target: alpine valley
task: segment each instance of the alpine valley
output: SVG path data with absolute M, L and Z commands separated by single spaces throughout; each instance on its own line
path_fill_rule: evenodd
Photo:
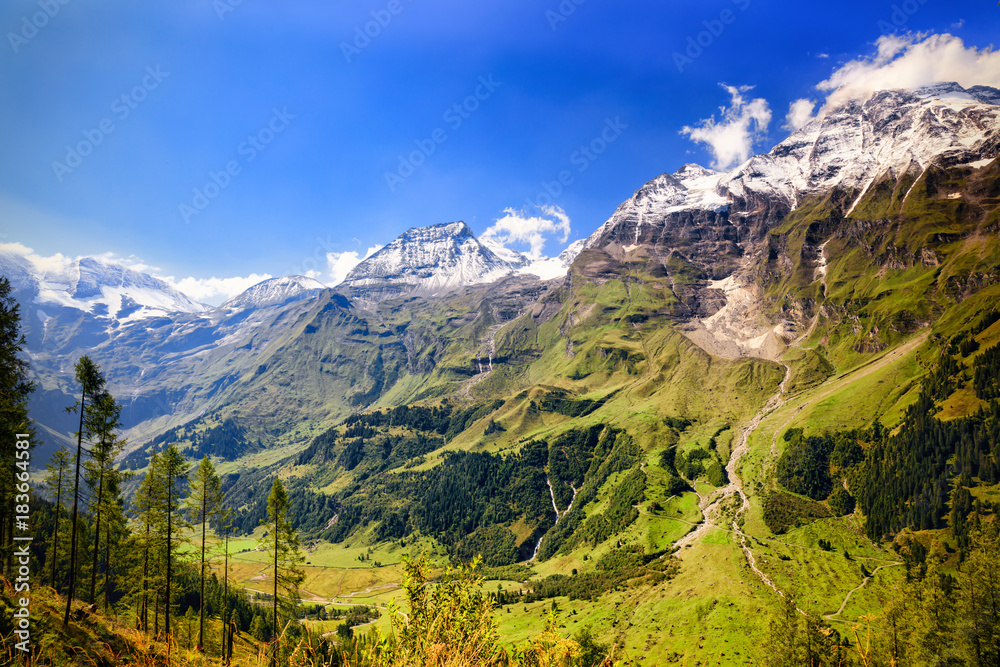
M 943 82 L 916 90 L 887 90 L 820 114 L 770 150 L 725 173 L 690 164 L 647 181 L 587 238 L 544 266 L 476 237 L 462 221 L 411 229 L 356 266 L 336 288 L 299 276 L 271 279 L 216 307 L 203 306 L 149 275 L 87 257 L 59 275 L 40 272 L 21 255 L 0 254 L 0 266 L 21 306 L 31 369 L 39 385 L 30 408 L 45 442 L 35 454 L 42 461 L 75 431 L 73 362 L 86 353 L 105 371 L 110 391 L 124 405 L 125 467 L 142 474 L 152 452 L 176 443 L 189 460 L 212 456 L 241 531 L 257 530 L 275 474 L 290 491 L 294 524 L 308 545 L 304 600 L 384 603 L 400 595 L 401 555 L 421 550 L 441 565 L 482 556 L 487 589 L 497 593 L 500 635 L 513 642 L 538 635 L 549 616 L 566 635 L 587 628 L 635 664 L 744 664 L 759 660 L 774 618 L 806 616 L 820 635 L 860 642 L 916 567 L 957 568 L 971 550 L 970 530 L 993 517 L 1000 500 L 1000 352 L 1000 89 Z M 235 571 L 247 587 L 266 575 L 267 564 L 249 553 Z

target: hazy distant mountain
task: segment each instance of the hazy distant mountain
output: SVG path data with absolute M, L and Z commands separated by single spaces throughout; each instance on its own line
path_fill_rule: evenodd
M 85 257 L 53 270 L 41 270 L 25 257 L 7 252 L 0 252 L 0 271 L 9 276 L 16 290 L 29 296 L 36 310 L 71 308 L 101 319 L 123 321 L 179 312 L 193 313 L 204 312 L 210 308 L 191 299 L 162 280 L 129 268 L 92 257 Z

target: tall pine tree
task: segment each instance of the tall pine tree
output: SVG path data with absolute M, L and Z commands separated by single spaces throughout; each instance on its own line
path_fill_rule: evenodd
M 298 535 L 292 527 L 289 517 L 289 498 L 279 478 L 275 477 L 267 503 L 268 518 L 260 522 L 266 527 L 268 532 L 263 539 L 265 547 L 272 557 L 273 570 L 272 637 L 274 643 L 271 663 L 276 663 L 280 647 L 278 639 L 279 634 L 278 617 L 279 606 L 287 612 L 293 611 L 299 599 L 298 589 L 304 578 L 304 572 L 297 566 L 304 560 L 301 553 Z M 279 590 L 284 594 L 279 598 Z
M 98 577 L 102 520 L 107 524 L 109 520 L 109 514 L 114 511 L 118 501 L 117 494 L 120 490 L 120 480 L 122 472 L 117 469 L 116 462 L 117 457 L 127 442 L 118 438 L 116 432 L 120 425 L 121 407 L 108 392 L 102 392 L 93 401 L 88 412 L 89 431 L 93 436 L 95 441 L 90 453 L 90 458 L 87 464 L 87 481 L 91 491 L 91 513 L 94 518 L 94 539 L 89 597 L 91 604 L 96 603 L 96 586 Z
M 189 484 L 187 475 L 191 465 L 172 443 L 164 452 L 162 457 L 163 511 L 166 520 L 164 538 L 165 587 L 164 596 L 164 624 L 169 649 L 171 633 L 172 599 L 175 592 L 172 588 L 173 571 L 180 548 L 186 541 L 183 537 L 183 532 L 191 526 L 185 519 L 181 510 Z
M 197 651 L 203 651 L 204 639 L 205 595 L 206 541 L 208 524 L 212 522 L 218 523 L 222 510 L 223 496 L 220 479 L 210 459 L 206 455 L 200 463 L 191 482 L 191 488 L 188 500 L 188 505 L 193 523 L 201 525 L 200 599 L 199 628 L 197 646 Z
M 232 657 L 232 628 L 230 627 L 228 582 L 229 578 L 229 539 L 232 528 L 231 510 L 223 508 L 220 523 L 224 538 L 224 570 L 222 625 L 222 648 L 224 665 L 229 665 Z
M 56 579 L 58 556 L 59 535 L 62 522 L 62 496 L 64 487 L 68 481 L 70 456 L 67 448 L 63 445 L 58 451 L 54 453 L 47 467 L 44 483 L 50 492 L 54 493 L 55 499 L 52 545 L 49 554 L 49 560 L 51 569 L 50 578 L 50 584 L 55 590 L 57 586 Z
M 151 595 L 155 596 L 158 589 L 161 574 L 156 564 L 160 541 L 160 526 L 165 524 L 160 499 L 163 495 L 162 466 L 162 456 L 156 452 L 150 452 L 149 465 L 134 497 L 133 508 L 138 520 L 135 541 L 141 554 L 132 578 L 134 585 L 133 593 L 135 601 L 137 624 L 143 631 L 149 633 L 149 604 Z
M 0 468 L 3 472 L 0 476 L 0 522 L 0 552 L 8 575 L 12 575 L 13 540 L 15 523 L 14 502 L 14 476 L 18 436 L 29 435 L 28 442 L 34 447 L 33 428 L 29 419 L 27 405 L 29 397 L 35 388 L 35 383 L 28 379 L 28 362 L 21 356 L 26 342 L 22 332 L 19 305 L 13 297 L 11 284 L 6 277 L 0 275 Z
M 79 429 L 77 433 L 78 440 L 75 464 L 74 496 L 71 520 L 71 545 L 69 567 L 69 580 L 67 592 L 66 606 L 63 622 L 65 628 L 69 623 L 72 601 L 75 596 L 78 550 L 77 550 L 79 511 L 80 481 L 83 449 L 83 439 L 85 434 L 87 406 L 103 391 L 105 379 L 99 368 L 86 354 L 78 360 L 75 366 L 75 375 L 80 387 L 81 399 L 78 404 L 67 409 L 70 413 L 76 410 L 79 414 Z

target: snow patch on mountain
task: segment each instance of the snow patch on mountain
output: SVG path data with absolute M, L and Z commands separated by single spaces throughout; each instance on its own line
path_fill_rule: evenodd
M 580 239 L 570 244 L 566 249 L 561 252 L 558 258 L 567 271 L 578 255 L 585 249 L 586 245 L 587 239 Z
M 724 174 L 693 164 L 686 164 L 673 174 L 662 174 L 645 184 L 617 208 L 614 214 L 583 243 L 581 249 L 590 246 L 625 219 L 637 218 L 634 242 L 637 244 L 642 227 L 647 224 L 661 224 L 663 216 L 676 212 L 691 209 L 723 211 L 729 207 L 730 201 L 719 189 L 719 183 Z

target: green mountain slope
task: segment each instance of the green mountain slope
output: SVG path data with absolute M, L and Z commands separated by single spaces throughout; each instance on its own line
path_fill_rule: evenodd
M 1000 332 L 990 313 L 1000 290 L 997 284 L 997 161 L 983 168 L 930 169 L 919 177 L 878 184 L 846 216 L 836 196 L 803 205 L 767 234 L 767 252 L 746 265 L 761 286 L 757 316 L 761 322 L 788 320 L 798 331 L 773 358 L 723 359 L 707 353 L 685 336 L 674 290 L 679 279 L 700 280 L 685 263 L 640 250 L 610 260 L 597 248 L 582 254 L 565 283 L 549 289 L 512 321 L 497 317 L 487 290 L 444 299 L 384 303 L 374 315 L 352 314 L 353 339 L 371 355 L 354 383 L 367 412 L 325 432 L 281 467 L 304 509 L 321 507 L 320 516 L 300 517 L 301 528 L 318 537 L 351 544 L 401 543 L 430 536 L 460 560 L 482 552 L 496 579 L 526 581 L 510 600 L 511 636 L 540 628 L 539 609 L 555 599 L 565 622 L 593 623 L 654 665 L 672 655 L 747 657 L 767 621 L 759 610 L 776 608 L 780 593 L 795 594 L 803 609 L 837 628 L 879 608 L 879 587 L 898 579 L 899 555 L 868 536 L 864 511 L 851 509 L 851 495 L 870 508 L 872 473 L 864 473 L 866 456 L 928 410 L 943 419 L 964 419 L 988 403 L 987 354 Z M 962 538 L 949 532 L 950 498 L 946 493 L 934 522 L 909 526 L 904 511 L 892 531 L 934 529 L 936 537 L 919 538 L 947 553 Z M 248 527 L 261 509 L 253 491 L 271 471 L 243 474 L 241 499 Z M 942 367 L 957 377 L 926 404 L 917 399 Z M 991 478 L 968 475 L 972 497 L 992 497 Z M 960 474 L 947 462 L 935 480 Z M 324 333 L 330 350 L 348 340 Z M 872 583 L 858 589 L 865 575 L 882 567 Z M 288 373 L 276 363 L 266 373 Z

